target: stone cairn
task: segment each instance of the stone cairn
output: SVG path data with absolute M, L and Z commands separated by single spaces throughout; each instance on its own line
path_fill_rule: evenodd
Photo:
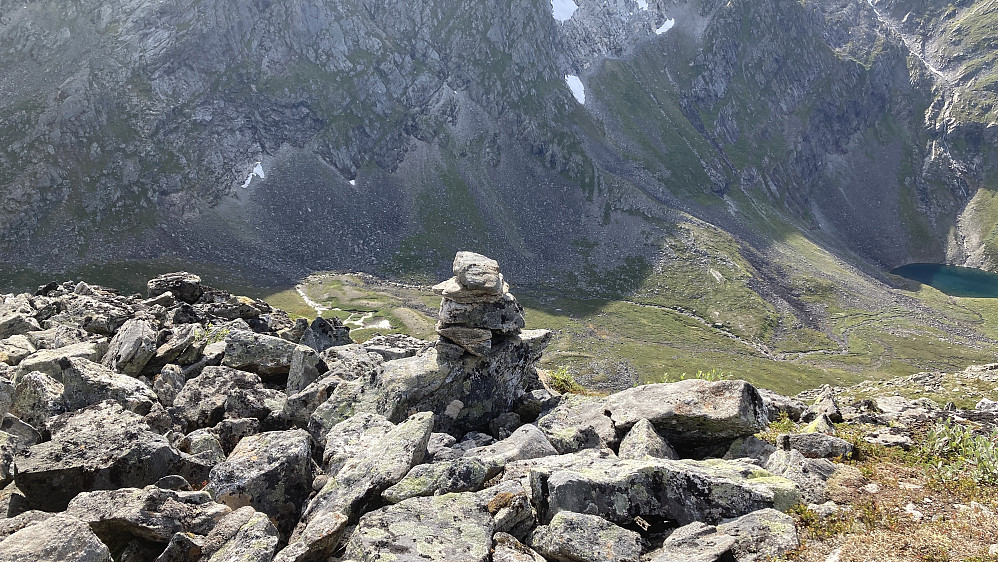
M 437 344 L 438 350 L 449 356 L 458 356 L 466 352 L 478 357 L 485 357 L 506 339 L 517 336 L 524 326 L 523 309 L 512 295 L 496 261 L 480 254 L 463 251 L 457 253 L 453 265 L 453 277 L 433 287 L 434 292 L 442 296 L 436 331 L 441 338 Z

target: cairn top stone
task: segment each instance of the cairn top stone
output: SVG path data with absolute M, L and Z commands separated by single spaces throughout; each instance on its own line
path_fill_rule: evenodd
M 498 294 L 502 294 L 504 281 L 497 261 L 477 253 L 461 251 L 456 254 L 453 264 L 453 272 L 458 284 L 465 288 Z

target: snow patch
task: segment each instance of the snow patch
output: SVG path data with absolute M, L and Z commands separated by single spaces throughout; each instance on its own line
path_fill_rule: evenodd
M 552 11 L 554 19 L 560 22 L 566 21 L 570 19 L 578 7 L 573 0 L 551 0 Z
M 666 20 L 662 26 L 655 30 L 655 33 L 659 35 L 663 34 L 671 29 L 675 24 L 675 18 L 671 18 Z
M 579 77 L 574 75 L 566 75 L 565 78 L 566 82 L 577 101 L 581 104 L 585 105 L 585 89 L 583 84 Z
M 258 161 L 255 164 L 254 168 L 247 177 L 243 185 L 242 186 L 244 189 L 249 187 L 253 178 L 256 177 L 263 179 L 266 177 L 262 166 L 262 163 Z
M 636 0 L 638 5 L 641 10 L 647 10 L 649 6 L 647 0 Z
M 356 186 L 356 179 L 352 179 L 348 181 L 351 186 Z

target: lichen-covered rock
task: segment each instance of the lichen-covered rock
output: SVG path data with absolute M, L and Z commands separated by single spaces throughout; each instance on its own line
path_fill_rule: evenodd
M 327 553 L 333 551 L 339 544 L 347 528 L 348 518 L 343 514 L 336 512 L 322 514 L 314 519 L 296 540 L 278 553 L 275 562 L 310 562 L 314 560 L 322 560 Z
M 221 519 L 231 512 L 229 508 L 214 501 L 206 491 L 178 491 L 162 489 L 154 485 L 141 488 L 125 488 L 81 493 L 70 501 L 65 513 L 86 522 L 104 543 L 110 545 L 121 544 L 135 538 L 167 544 L 173 534 L 181 532 L 207 535 Z
M 234 329 L 229 332 L 225 339 L 226 346 L 222 364 L 226 366 L 259 374 L 263 379 L 277 379 L 288 376 L 294 351 L 300 346 L 278 337 L 255 333 L 251 331 Z M 314 350 L 309 349 L 306 353 L 310 352 L 314 354 Z
M 851 455 L 854 448 L 852 444 L 840 438 L 820 433 L 787 434 L 779 436 L 778 443 L 783 450 L 797 450 L 804 456 L 810 458 L 828 458 L 847 457 Z
M 366 514 L 360 519 L 346 546 L 345 559 L 361 561 L 421 560 L 445 562 L 488 562 L 494 529 L 493 519 L 478 497 L 470 492 L 429 497 L 413 498 Z
M 210 429 L 198 429 L 184 436 L 177 445 L 180 450 L 198 458 L 202 463 L 212 466 L 224 461 L 226 456 L 218 436 Z
M 37 444 L 18 454 L 15 460 L 17 467 L 15 482 L 30 504 L 37 509 L 56 511 L 64 509 L 71 499 L 81 492 L 146 486 L 169 474 L 179 474 L 194 482 L 203 482 L 207 476 L 207 468 L 173 448 L 162 435 L 151 432 L 140 416 L 125 410 L 116 402 L 108 401 L 85 409 L 59 416 L 49 423 L 53 440 Z
M 14 312 L 5 314 L 0 317 L 0 340 L 16 335 L 22 335 L 32 331 L 37 331 L 41 330 L 41 326 L 33 316 L 34 311 L 32 309 L 31 313 L 24 313 Z
M 637 533 L 624 529 L 597 516 L 570 512 L 562 511 L 555 514 L 548 525 L 538 527 L 530 537 L 528 544 L 541 554 L 551 559 L 566 562 L 638 562 L 641 551 L 641 537 Z
M 736 543 L 736 539 L 731 536 L 718 532 L 716 527 L 699 522 L 694 522 L 673 531 L 664 542 L 661 548 L 646 555 L 647 562 L 716 562 L 729 553 Z
M 39 350 L 46 349 L 58 349 L 81 343 L 84 343 L 92 340 L 93 336 L 81 328 L 59 324 L 55 324 L 50 327 L 40 331 L 30 332 L 25 336 L 35 348 Z
M 827 500 L 826 483 L 834 474 L 840 466 L 826 459 L 814 459 L 805 457 L 798 451 L 792 450 L 778 450 L 771 454 L 763 466 L 768 471 L 774 474 L 790 480 L 796 483 L 803 499 L 809 503 L 822 503 Z
M 326 319 L 318 316 L 306 328 L 299 343 L 320 353 L 329 348 L 353 343 L 349 335 L 350 330 L 339 318 Z
M 39 562 L 111 562 L 111 555 L 109 550 L 91 530 L 87 524 L 71 516 L 65 515 L 58 515 L 17 531 L 0 542 L 0 562 L 22 562 L 26 561 Z
M 723 457 L 725 460 L 749 459 L 756 464 L 764 466 L 772 454 L 777 451 L 777 448 L 767 441 L 758 438 L 754 436 L 749 436 L 734 440 Z
M 426 453 L 426 444 L 433 427 L 433 414 L 429 412 L 419 412 L 371 443 L 367 450 L 350 458 L 327 482 L 311 501 L 303 513 L 300 525 L 292 542 L 296 542 L 299 537 L 319 535 L 312 528 L 329 513 L 340 513 L 352 519 L 363 512 L 365 505 L 378 499 L 383 491 L 403 478 L 413 466 L 420 463 Z
M 243 438 L 225 461 L 215 466 L 210 473 L 206 490 L 218 501 L 234 509 L 248 505 L 268 515 L 276 522 L 279 532 L 285 537 L 289 537 L 297 522 L 303 506 L 311 491 L 312 475 L 311 451 L 307 431 L 299 430 L 267 432 Z
M 411 336 L 400 334 L 389 334 L 385 335 L 378 335 L 369 339 L 362 344 L 363 348 L 370 352 L 378 354 L 387 361 L 408 357 L 412 357 L 428 350 L 433 344 L 428 341 L 419 339 Z
M 770 474 L 756 465 L 734 461 L 710 460 L 704 461 L 656 459 L 624 460 L 612 456 L 575 454 L 521 461 L 507 465 L 504 480 L 527 478 L 535 495 L 534 505 L 547 505 L 546 517 L 561 511 L 596 514 L 619 525 L 630 524 L 635 516 L 672 519 L 684 524 L 696 521 L 714 523 L 724 518 L 736 517 L 767 506 L 787 510 L 800 499 L 794 482 Z
M 238 389 L 247 389 L 260 388 L 262 383 L 258 375 L 227 367 L 209 367 L 204 368 L 200 375 L 189 380 L 175 398 L 171 414 L 190 431 L 199 428 L 210 427 L 220 422 L 225 412 L 225 404 L 229 394 Z
M 538 419 L 537 425 L 559 453 L 565 454 L 592 448 L 602 449 L 614 447 L 619 441 L 614 423 L 610 417 L 606 415 L 605 401 L 602 399 L 579 395 L 570 395 L 563 398 L 553 410 Z
M 300 392 L 319 379 L 328 369 L 325 363 L 314 350 L 302 345 L 295 348 L 292 352 L 286 391 L 289 396 Z
M 481 490 L 486 482 L 500 473 L 503 465 L 487 463 L 475 458 L 459 458 L 414 466 L 403 479 L 383 492 L 382 496 L 388 503 L 397 503 L 412 497 L 439 495 L 444 493 L 474 491 Z
M 639 459 L 649 457 L 671 459 L 679 459 L 678 455 L 668 442 L 656 432 L 652 424 L 646 418 L 637 422 L 620 442 L 618 456 L 623 459 Z
M 37 351 L 37 349 L 26 336 L 20 335 L 16 335 L 0 341 L 0 363 L 12 366 L 16 366 L 24 359 Z
M 158 399 L 163 406 L 170 407 L 174 405 L 174 401 L 176 397 L 186 384 L 186 379 L 180 366 L 169 364 L 164 366 L 160 372 L 153 381 L 153 389 Z
M 13 468 L 14 454 L 17 448 L 17 438 L 10 434 L 0 431 L 0 488 L 7 486 L 13 479 Z
M 142 374 L 154 374 L 168 364 L 175 364 L 183 366 L 194 364 L 202 354 L 205 347 L 209 340 L 206 330 L 198 324 L 181 324 L 170 327 L 165 335 L 158 336 L 156 340 L 162 342 L 155 350 L 153 357 L 146 364 Z
M 63 396 L 64 389 L 63 385 L 51 377 L 41 372 L 30 372 L 20 377 L 14 388 L 14 399 L 10 409 L 11 414 L 40 431 L 44 429 L 48 419 L 65 411 Z
M 536 426 L 527 424 L 518 428 L 507 438 L 490 445 L 472 448 L 465 451 L 464 456 L 478 458 L 487 464 L 502 466 L 510 462 L 548 456 L 557 455 L 558 451 L 554 448 L 541 430 Z
M 762 398 L 765 405 L 768 418 L 771 421 L 777 421 L 785 414 L 791 421 L 798 421 L 807 408 L 806 404 L 796 399 L 784 396 L 770 390 L 758 388 L 757 390 Z
M 724 522 L 717 527 L 719 532 L 734 537 L 736 542 L 731 550 L 737 562 L 753 562 L 773 559 L 798 548 L 800 544 L 795 522 L 792 517 L 775 509 L 762 509 L 732 520 Z
M 98 364 L 85 359 L 73 358 L 66 361 L 63 366 L 62 380 L 64 388 L 63 401 L 66 408 L 71 411 L 93 405 L 109 399 L 120 403 L 125 409 L 143 415 L 148 414 L 158 397 L 147 385 L 133 377 L 117 373 L 104 365 Z
M 150 359 L 155 355 L 157 347 L 157 335 L 152 322 L 141 318 L 132 318 L 125 322 L 110 341 L 107 353 L 103 356 L 102 364 L 128 375 L 136 376 L 141 373 Z
M 90 341 L 78 343 L 54 349 L 41 349 L 20 362 L 15 372 L 15 380 L 19 380 L 22 375 L 32 372 L 41 372 L 61 382 L 63 367 L 68 359 L 79 358 L 99 362 L 104 353 L 106 340 L 94 342 Z
M 153 298 L 169 292 L 178 300 L 186 303 L 193 304 L 199 300 L 205 291 L 201 283 L 201 277 L 187 272 L 175 272 L 161 275 L 147 281 L 147 298 Z
M 1 541 L 16 532 L 27 527 L 46 520 L 55 514 L 34 510 L 30 510 L 11 517 L 5 518 L 3 512 L 0 512 L 0 541 Z
M 207 562 L 271 562 L 276 552 L 279 539 L 277 530 L 266 514 L 258 512 L 247 506 L 239 509 L 228 516 L 234 519 L 238 517 L 244 517 L 245 521 L 231 538 L 225 542 L 208 556 L 208 548 L 202 547 L 203 557 L 207 558 Z
M 14 400 L 14 383 L 2 374 L 0 374 L 0 421 L 9 412 Z
M 744 381 L 726 380 L 711 382 L 699 379 L 690 379 L 685 381 L 640 386 L 611 395 L 606 399 L 605 407 L 618 431 L 626 431 L 641 419 L 646 419 L 654 425 L 656 430 L 676 448 L 692 448 L 713 443 L 725 443 L 763 430 L 768 424 L 766 409 L 761 397 L 753 386 Z
M 826 415 L 834 423 L 841 423 L 843 420 L 843 416 L 835 398 L 834 391 L 827 385 L 825 385 L 813 403 L 801 416 L 800 421 L 805 422 L 810 422 L 822 415 Z
M 497 532 L 493 537 L 494 545 L 492 557 L 492 562 L 547 562 L 544 558 L 532 549 L 523 544 L 513 536 L 504 532 Z
M 322 464 L 327 474 L 334 477 L 346 462 L 355 457 L 368 454 L 372 447 L 376 446 L 383 437 L 393 430 L 396 426 L 383 417 L 376 414 L 362 413 L 353 416 L 335 425 L 328 433 L 322 458 Z

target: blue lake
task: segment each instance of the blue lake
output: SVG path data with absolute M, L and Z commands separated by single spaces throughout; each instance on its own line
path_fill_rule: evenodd
M 891 273 L 931 286 L 948 295 L 962 297 L 985 298 L 998 298 L 998 274 L 973 268 L 925 263 L 913 263 L 894 269 Z

